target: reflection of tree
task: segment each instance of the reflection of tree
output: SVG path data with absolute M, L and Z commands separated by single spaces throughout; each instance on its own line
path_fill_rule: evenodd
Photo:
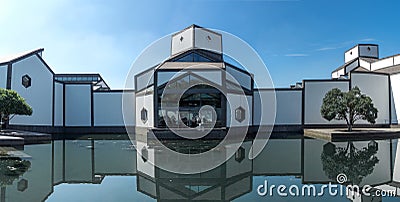
M 0 186 L 5 187 L 3 186 L 10 185 L 11 185 L 15 179 L 17 179 L 22 175 L 30 168 L 31 164 L 30 162 L 26 160 L 22 160 L 21 158 L 15 157 L 6 157 L 2 156 L 0 159 Z
M 372 173 L 375 165 L 379 162 L 379 159 L 375 156 L 378 150 L 378 146 L 376 142 L 372 141 L 368 146 L 361 149 L 357 149 L 352 142 L 348 142 L 347 146 L 346 148 L 338 147 L 331 143 L 325 144 L 321 157 L 323 168 L 329 179 L 335 180 L 338 175 L 342 173 L 346 175 L 348 179 L 348 182 L 355 184 L 360 184 L 363 178 Z

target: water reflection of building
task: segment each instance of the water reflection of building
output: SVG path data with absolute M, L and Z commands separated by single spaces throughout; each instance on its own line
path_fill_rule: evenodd
M 271 139 L 266 147 L 258 157 L 251 161 L 247 159 L 248 151 L 251 142 L 246 142 L 243 146 L 245 153 L 245 158 L 241 159 L 241 155 L 236 155 L 222 165 L 208 172 L 192 175 L 180 175 L 164 171 L 145 162 L 135 151 L 130 140 L 126 138 L 110 140 L 81 139 L 75 140 L 55 140 L 51 144 L 31 145 L 26 145 L 22 152 L 26 154 L 31 165 L 28 171 L 10 185 L 5 186 L 4 201 L 41 201 L 53 194 L 55 187 L 65 184 L 75 184 L 80 187 L 80 183 L 93 184 L 102 184 L 106 176 L 136 176 L 136 187 L 131 186 L 132 192 L 138 191 L 146 195 L 160 200 L 164 199 L 219 200 L 229 200 L 239 197 L 247 198 L 258 184 L 254 184 L 254 176 L 290 176 L 301 177 L 304 184 L 324 184 L 334 181 L 328 177 L 324 170 L 321 156 L 327 143 L 319 140 L 305 139 L 303 143 L 302 139 Z M 369 184 L 380 190 L 397 190 L 397 195 L 400 196 L 400 147 L 397 140 L 377 140 L 378 149 L 375 155 L 380 161 L 373 167 L 372 173 L 362 178 L 362 184 Z M 353 146 L 360 149 L 368 147 L 369 141 L 356 141 Z M 336 147 L 347 148 L 347 142 L 334 142 Z M 153 153 L 150 148 L 148 158 L 157 158 L 157 153 Z M 23 179 L 27 186 L 22 190 L 19 183 Z M 351 199 L 355 201 L 365 201 L 366 197 Z
M 229 201 L 241 196 L 252 190 L 252 184 L 253 162 L 247 158 L 251 146 L 251 142 L 244 142 L 234 156 L 221 165 L 207 172 L 195 174 L 178 174 L 166 171 L 154 166 L 154 163 L 161 159 L 166 157 L 161 155 L 164 152 L 153 146 L 149 148 L 146 157 L 142 158 L 137 152 L 137 187 L 138 191 L 142 192 L 154 198 L 158 201 L 169 200 L 196 201 Z M 139 143 L 141 147 L 143 143 Z M 219 153 L 221 151 L 214 151 Z

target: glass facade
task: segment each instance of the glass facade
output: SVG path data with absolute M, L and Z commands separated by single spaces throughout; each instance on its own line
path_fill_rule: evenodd
M 248 90 L 252 90 L 252 79 L 250 74 L 249 73 L 245 73 L 237 68 L 234 67 L 234 66 L 227 64 L 226 63 L 226 67 L 227 77 L 226 75 L 227 82 L 229 82 L 234 85 L 238 85 L 239 84 L 244 88 Z
M 141 96 L 145 91 L 145 94 L 154 93 L 154 114 L 150 116 L 154 118 L 154 127 L 159 128 L 183 128 L 190 127 L 194 128 L 199 126 L 220 128 L 226 126 L 227 120 L 227 101 L 224 94 L 228 93 L 233 94 L 246 94 L 246 96 L 253 96 L 253 83 L 251 74 L 228 63 L 223 63 L 222 55 L 203 50 L 190 50 L 167 61 L 168 65 L 151 68 L 135 76 L 135 80 L 136 96 Z M 179 66 L 179 62 L 191 62 L 199 64 L 197 67 L 184 69 L 188 65 Z M 237 116 L 239 120 L 243 121 L 245 116 L 244 111 L 240 111 L 232 112 L 233 116 Z M 202 66 L 200 62 L 219 62 L 220 66 Z M 171 64 L 171 62 L 176 62 L 176 66 Z
M 140 74 L 135 77 L 135 88 L 137 92 L 138 92 L 154 84 L 154 69 L 150 69 Z
M 210 128 L 215 121 L 216 126 L 220 127 L 224 126 L 225 121 L 222 113 L 225 109 L 222 103 L 223 103 L 224 95 L 216 88 L 206 85 L 197 85 L 186 91 L 179 100 L 179 111 L 176 111 L 176 105 L 175 100 L 177 100 L 177 94 L 165 94 L 159 93 L 158 98 L 158 127 L 166 127 L 168 121 L 168 126 L 173 127 L 192 127 L 203 126 L 205 127 L 210 126 Z M 206 105 L 211 106 L 215 112 L 215 114 L 210 110 L 203 110 L 200 112 L 201 107 L 206 106 Z M 161 110 L 161 101 L 163 98 L 163 107 Z M 181 122 L 178 121 L 179 118 Z

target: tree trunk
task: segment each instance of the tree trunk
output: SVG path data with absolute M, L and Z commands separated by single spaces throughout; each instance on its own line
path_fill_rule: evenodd
M 1 117 L 1 122 L 0 126 L 1 124 L 0 129 L 2 130 L 6 129 L 7 120 L 3 117 L 5 116 Z
M 352 130 L 353 125 L 352 124 L 348 124 L 348 132 L 351 132 Z

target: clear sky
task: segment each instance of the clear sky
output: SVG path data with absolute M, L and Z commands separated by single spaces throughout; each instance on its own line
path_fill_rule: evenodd
M 291 84 L 304 79 L 329 78 L 332 70 L 343 64 L 343 52 L 358 43 L 375 43 L 380 45 L 380 56 L 383 57 L 400 53 L 400 11 L 400 1 L 377 1 L 373 0 L 351 1 L 327 1 L 323 0 L 309 1 L 281 1 L 277 0 L 267 1 L 260 0 L 248 1 L 213 1 L 207 0 L 185 1 L 123 1 L 39 0 L 34 1 L 12 0 L 0 0 L 0 56 L 7 55 L 41 47 L 45 49 L 43 57 L 56 73 L 100 73 L 114 90 L 123 88 L 125 77 L 132 63 L 145 47 L 163 36 L 180 30 L 192 24 L 226 31 L 241 38 L 250 44 L 261 56 L 268 68 L 276 87 L 287 87 Z

